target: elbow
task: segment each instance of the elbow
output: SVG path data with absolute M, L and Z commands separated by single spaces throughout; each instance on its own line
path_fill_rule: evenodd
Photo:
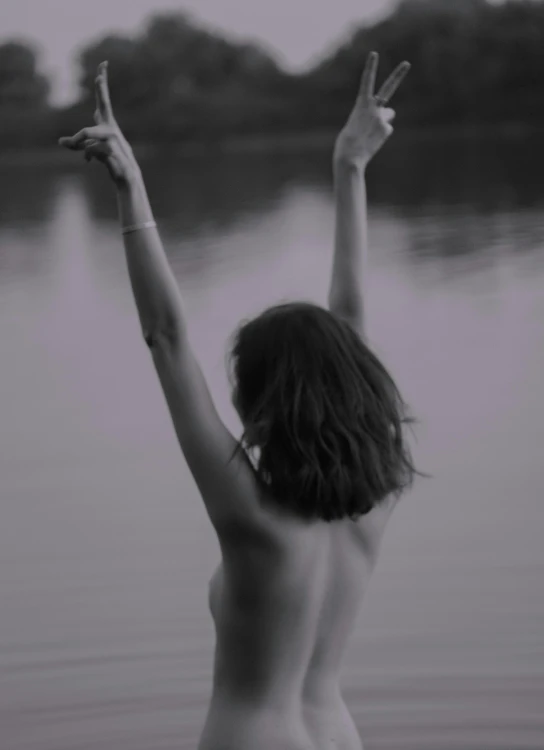
M 144 331 L 143 332 L 143 337 L 146 344 L 149 349 L 152 350 L 156 345 L 156 335 L 153 333 Z
M 181 323 L 167 325 L 153 326 L 143 330 L 143 337 L 146 344 L 151 351 L 165 345 L 174 346 L 183 338 L 183 327 Z

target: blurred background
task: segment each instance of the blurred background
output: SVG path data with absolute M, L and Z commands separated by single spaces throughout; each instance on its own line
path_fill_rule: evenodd
M 56 146 L 56 139 L 92 122 L 94 72 L 99 61 L 109 59 L 112 101 L 120 123 L 136 148 L 168 255 L 186 301 L 194 344 L 224 420 L 239 435 L 223 365 L 229 335 L 239 321 L 280 300 L 302 298 L 325 304 L 333 247 L 331 146 L 351 107 L 366 55 L 373 48 L 381 53 L 380 81 L 404 58 L 413 69 L 395 98 L 396 133 L 368 171 L 370 246 L 367 294 L 369 337 L 420 421 L 414 453 L 419 468 L 432 474 L 402 499 L 389 528 L 346 662 L 342 687 L 368 750 L 544 750 L 544 742 L 544 171 L 544 3 L 519 0 L 407 0 L 389 3 L 230 0 L 155 4 L 150 0 L 82 2 L 7 0 L 0 11 L 0 746 L 4 750 L 187 750 L 195 749 L 209 700 L 213 662 L 213 625 L 207 609 L 207 583 L 219 559 L 219 548 L 179 449 L 139 325 L 125 267 L 114 193 L 104 169 Z

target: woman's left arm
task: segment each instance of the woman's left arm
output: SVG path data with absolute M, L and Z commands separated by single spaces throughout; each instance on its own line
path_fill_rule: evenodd
M 151 348 L 163 337 L 180 341 L 186 338 L 186 316 L 180 291 L 166 256 L 160 236 L 153 217 L 144 182 L 139 169 L 135 169 L 129 179 L 117 186 L 117 195 L 119 214 L 129 275 L 144 338 Z
M 222 544 L 262 528 L 266 521 L 256 498 L 258 487 L 256 477 L 249 461 L 242 450 L 233 457 L 237 442 L 219 417 L 200 366 L 189 341 L 187 322 L 180 292 L 166 256 L 153 216 L 140 170 L 129 145 L 115 121 L 109 96 L 106 63 L 101 63 L 96 81 L 97 107 L 95 114 L 95 126 L 83 129 L 74 136 L 60 139 L 60 144 L 72 150 L 83 150 L 88 161 L 94 158 L 105 164 L 117 188 L 118 203 L 129 274 L 144 337 L 150 348 L 178 439 L 190 470 L 201 493 L 209 516 Z
M 100 64 L 95 82 L 96 97 L 95 126 L 85 128 L 71 137 L 60 138 L 59 144 L 70 149 L 84 151 L 86 160 L 95 159 L 105 164 L 117 189 L 118 205 L 129 273 L 144 337 L 149 344 L 158 336 L 167 333 L 185 337 L 186 321 L 180 292 L 166 257 L 152 213 L 141 171 L 130 146 L 124 137 L 114 116 L 109 93 L 106 62 Z

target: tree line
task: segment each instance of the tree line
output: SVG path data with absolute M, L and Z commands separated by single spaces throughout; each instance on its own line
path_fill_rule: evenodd
M 379 22 L 358 26 L 312 69 L 300 75 L 286 71 L 273 56 L 256 44 L 235 42 L 208 29 L 183 12 L 154 14 L 137 36 L 108 34 L 80 49 L 77 58 L 79 93 L 76 103 L 60 108 L 50 104 L 51 83 L 39 68 L 37 51 L 31 43 L 9 40 L 0 45 L 0 148 L 51 145 L 61 136 L 89 124 L 94 105 L 93 83 L 98 62 L 109 59 L 110 88 L 117 117 L 129 140 L 144 143 L 200 142 L 213 143 L 235 136 L 277 136 L 340 129 L 352 106 L 367 53 L 375 48 L 381 55 L 380 71 L 383 77 L 403 58 L 412 62 L 412 71 L 394 99 L 398 123 L 416 127 L 494 125 L 500 122 L 544 126 L 544 3 L 539 0 L 509 0 L 499 5 L 483 0 L 400 0 L 390 14 Z

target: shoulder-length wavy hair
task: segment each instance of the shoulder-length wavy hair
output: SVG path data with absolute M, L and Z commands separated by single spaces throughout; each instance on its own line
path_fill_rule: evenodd
M 426 476 L 415 469 L 402 427 L 418 421 L 408 414 L 407 407 L 387 370 L 350 325 L 327 310 L 309 302 L 296 302 L 273 306 L 250 321 L 243 321 L 233 334 L 231 348 L 227 356 L 227 369 L 236 407 L 245 429 L 230 460 L 244 447 L 259 454 L 256 467 L 258 477 L 275 503 L 300 517 L 330 522 L 348 516 L 354 521 L 392 493 L 399 495 L 412 484 L 415 473 Z

